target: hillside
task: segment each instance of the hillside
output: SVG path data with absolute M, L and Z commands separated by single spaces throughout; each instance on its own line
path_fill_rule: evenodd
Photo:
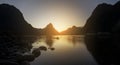
M 4 32 L 16 34 L 20 35 L 23 34 L 36 34 L 35 31 L 36 33 L 36 29 L 32 27 L 29 23 L 27 23 L 23 16 L 23 15 L 20 11 L 20 10 L 15 7 L 11 5 L 5 4 L 1 4 L 0 7 L 0 32 L 3 33 L 1 32 L 5 33 Z
M 80 27 L 72 26 L 72 27 L 67 29 L 67 30 L 60 32 L 61 35 L 78 35 L 83 34 L 82 31 L 82 27 Z

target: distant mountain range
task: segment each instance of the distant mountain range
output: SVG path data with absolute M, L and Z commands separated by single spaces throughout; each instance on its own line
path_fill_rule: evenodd
M 38 29 L 33 27 L 28 23 L 25 20 L 22 13 L 15 7 L 11 5 L 5 4 L 0 4 L 0 34 L 5 33 L 21 35 L 59 35 L 57 34 L 65 35 L 69 35 L 84 34 L 85 36 L 85 40 L 84 38 L 86 45 L 87 49 L 91 52 L 93 56 L 97 61 L 100 65 L 120 65 L 119 59 L 120 55 L 119 51 L 120 51 L 120 32 L 120 2 L 119 0 L 116 4 L 112 5 L 104 3 L 103 4 L 99 4 L 95 9 L 92 14 L 88 19 L 84 27 L 78 27 L 74 26 L 66 30 L 59 33 L 54 27 L 51 23 L 46 26 L 46 27 L 42 29 Z
M 82 29 L 82 27 L 80 27 L 72 26 L 72 27 L 67 29 L 67 30 L 60 32 L 61 35 L 78 35 L 83 34 Z
M 52 23 L 49 23 L 45 28 L 41 29 L 38 30 L 40 35 L 58 35 L 59 33 L 54 27 Z
M 54 27 L 52 24 L 53 23 L 49 23 L 46 27 L 42 29 L 38 29 L 31 26 L 31 24 L 27 23 L 27 22 L 24 18 L 22 12 L 21 14 L 20 10 L 13 6 L 8 4 L 0 4 L 0 33 L 2 33 L 7 32 L 22 35 L 20 34 L 35 35 L 59 35 L 57 34 L 66 35 L 76 35 L 90 33 L 99 33 L 103 32 L 112 33 L 116 33 L 120 31 L 119 28 L 120 30 L 120 11 L 119 13 L 120 9 L 120 2 L 119 2 L 114 5 L 106 4 L 105 3 L 98 5 L 95 9 L 92 14 L 87 21 L 84 27 L 79 27 L 73 26 L 70 28 L 69 28 L 66 30 L 59 33 Z
M 74 26 L 73 27 L 66 30 L 60 33 L 56 30 L 52 24 L 53 23 L 49 23 L 46 27 L 42 29 L 38 29 L 31 26 L 31 24 L 27 23 L 27 22 L 24 18 L 22 12 L 21 14 L 20 10 L 13 6 L 8 4 L 0 4 L 0 33 L 6 33 L 4 32 L 8 33 L 20 35 L 52 35 L 65 34 L 69 34 L 69 35 L 73 34 L 71 35 L 76 34 L 80 34 L 81 28 L 82 27 L 78 27 Z
M 78 35 L 83 34 L 82 31 L 82 27 L 79 27 L 73 26 L 70 28 L 68 28 L 68 29 L 61 32 L 58 32 L 54 27 L 52 23 L 49 23 L 45 28 L 41 29 L 39 29 L 39 33 L 42 35 Z

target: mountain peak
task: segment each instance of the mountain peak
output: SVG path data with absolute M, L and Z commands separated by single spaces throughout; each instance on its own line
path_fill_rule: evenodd
M 50 23 L 46 26 L 52 28 L 53 28 L 53 24 L 51 23 Z
M 50 23 L 44 28 L 45 34 L 49 35 L 58 34 L 60 34 L 58 32 L 54 27 L 52 23 Z
M 47 24 L 50 25 L 54 25 L 51 23 Z

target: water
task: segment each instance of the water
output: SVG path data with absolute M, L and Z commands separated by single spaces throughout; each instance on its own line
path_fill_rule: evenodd
M 97 65 L 96 61 L 94 59 L 90 53 L 88 51 L 85 45 L 84 41 L 84 37 L 79 35 L 57 35 L 55 36 L 40 36 L 40 38 L 34 43 L 33 44 L 33 48 L 38 48 L 40 46 L 45 46 L 49 49 L 46 51 L 40 51 L 42 52 L 40 56 L 36 58 L 32 63 L 31 61 L 31 65 Z

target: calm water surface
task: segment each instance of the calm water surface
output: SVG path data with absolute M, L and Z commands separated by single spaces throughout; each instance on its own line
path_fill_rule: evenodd
M 88 51 L 86 47 L 84 42 L 84 38 L 82 36 L 78 35 L 71 35 L 73 36 L 65 35 L 59 35 L 50 37 L 46 36 L 41 36 L 34 44 L 33 42 L 33 47 L 36 48 L 40 47 L 41 46 L 45 46 L 49 49 L 46 51 L 41 51 L 41 55 L 38 57 L 32 62 L 31 61 L 31 65 L 97 65 L 96 61 L 94 59 L 90 53 Z

